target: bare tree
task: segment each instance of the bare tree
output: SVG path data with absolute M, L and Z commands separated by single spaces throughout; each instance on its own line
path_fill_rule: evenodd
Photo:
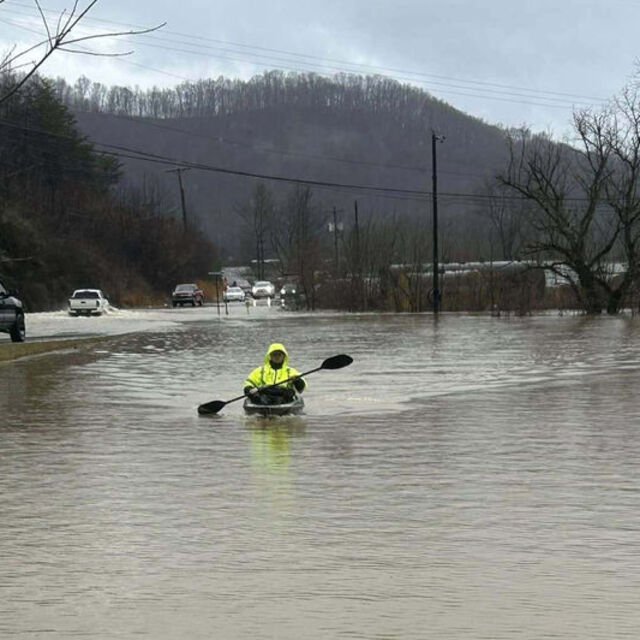
M 495 239 L 497 246 L 497 256 L 501 260 L 515 260 L 519 255 L 523 238 L 523 229 L 526 212 L 523 207 L 508 197 L 506 187 L 493 183 L 486 183 L 483 194 L 487 196 L 485 203 L 478 209 L 478 214 L 489 221 L 489 242 L 492 247 Z M 493 257 L 493 249 L 491 253 Z
M 611 273 L 602 283 L 609 296 L 607 311 L 615 314 L 627 296 L 639 283 L 640 271 L 640 90 L 637 82 L 623 90 L 614 101 L 615 112 L 609 123 L 606 133 L 613 157 L 613 170 L 611 179 L 606 183 L 606 201 L 616 214 L 620 229 L 620 244 L 623 258 L 626 264 L 626 270 L 614 280 Z M 584 113 L 581 119 L 588 120 L 590 114 Z
M 617 313 L 640 284 L 640 81 L 638 77 L 605 107 L 596 111 L 588 109 L 574 112 L 573 126 L 577 135 L 575 147 L 555 144 L 546 137 L 534 137 L 523 131 L 511 136 L 511 161 L 507 172 L 500 178 L 503 184 L 520 194 L 536 206 L 531 219 L 538 237 L 526 245 L 529 253 L 537 255 L 546 266 L 567 278 L 587 313 L 598 313 L 604 309 L 610 314 Z
M 568 279 L 583 308 L 589 313 L 599 313 L 607 306 L 607 293 L 602 285 L 604 278 L 603 266 L 616 242 L 620 227 L 608 208 L 603 208 L 605 192 L 611 178 L 611 144 L 606 134 L 610 114 L 605 110 L 599 113 L 576 113 L 573 124 L 578 135 L 576 147 L 556 143 L 547 135 L 532 135 L 526 128 L 509 133 L 510 162 L 506 171 L 498 177 L 502 183 L 534 205 L 530 222 L 537 236 L 526 244 L 525 253 L 538 258 L 545 267 Z
M 420 234 L 417 229 L 400 225 L 394 215 L 385 220 L 376 222 L 369 216 L 365 224 L 356 225 L 346 233 L 343 248 L 349 283 L 349 297 L 344 301 L 348 309 L 356 311 L 393 308 L 398 311 L 403 310 L 406 304 L 418 306 L 413 288 L 415 281 L 415 274 L 420 268 L 411 263 L 420 260 Z M 404 263 L 396 271 L 392 272 L 393 263 Z
M 267 239 L 267 233 L 274 221 L 274 214 L 275 208 L 271 192 L 264 184 L 260 183 L 255 188 L 251 198 L 247 204 L 236 207 L 247 231 L 247 236 L 252 238 L 254 245 L 253 249 L 257 265 L 257 275 L 259 279 L 265 279 L 265 246 Z
M 277 218 L 271 228 L 272 244 L 275 251 L 285 272 L 297 274 L 300 285 L 305 295 L 307 308 L 314 309 L 316 301 L 316 276 L 322 262 L 322 247 L 321 234 L 326 221 L 318 209 L 312 203 L 312 193 L 309 187 L 296 185 L 289 194 L 283 206 L 279 209 Z
M 134 52 L 128 51 L 114 54 L 100 53 L 71 46 L 90 41 L 103 38 L 136 35 L 152 32 L 162 28 L 166 23 L 146 29 L 117 32 L 109 32 L 79 37 L 72 37 L 71 33 L 85 17 L 90 10 L 97 4 L 98 0 L 92 0 L 83 8 L 79 8 L 79 0 L 75 0 L 71 11 L 64 10 L 58 17 L 55 27 L 48 21 L 38 0 L 33 0 L 42 21 L 47 38 L 26 49 L 17 52 L 15 45 L 0 61 L 0 73 L 16 70 L 25 67 L 29 67 L 28 71 L 19 77 L 13 85 L 5 94 L 0 96 L 0 104 L 8 99 L 18 91 L 38 70 L 51 55 L 57 50 L 77 54 L 107 57 L 118 57 L 128 55 Z M 35 60 L 23 62 L 24 58 L 33 52 L 40 51 L 44 47 L 44 53 L 40 52 Z M 0 0 L 1 5 L 5 0 Z

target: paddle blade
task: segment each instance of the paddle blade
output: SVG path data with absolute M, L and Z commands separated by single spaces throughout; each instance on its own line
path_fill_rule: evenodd
M 321 369 L 325 369 L 332 370 L 339 369 L 349 365 L 353 362 L 353 358 L 345 354 L 341 354 L 329 358 L 324 361 L 321 366 Z
M 202 415 L 206 415 L 217 414 L 227 403 L 223 401 L 216 400 L 198 406 L 198 414 Z

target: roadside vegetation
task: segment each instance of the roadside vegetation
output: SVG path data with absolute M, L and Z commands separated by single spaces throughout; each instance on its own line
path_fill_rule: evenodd
M 625 309 L 638 310 L 640 295 L 640 84 L 637 78 L 601 109 L 575 111 L 573 120 L 574 138 L 560 143 L 548 134 L 534 134 L 526 128 L 504 132 L 509 162 L 480 193 L 476 218 L 452 218 L 440 231 L 440 263 L 481 263 L 473 268 L 462 266 L 441 275 L 442 310 L 530 312 L 549 308 L 578 309 L 588 314 L 616 314 Z M 284 201 L 277 203 L 265 185 L 258 186 L 244 210 L 248 235 L 252 234 L 256 260 L 260 265 L 267 237 L 284 274 L 296 273 L 308 307 L 327 306 L 356 310 L 420 311 L 431 308 L 433 286 L 430 221 L 412 221 L 386 213 L 359 225 L 356 203 L 352 220 L 339 227 L 323 203 L 314 203 L 309 188 L 296 187 Z

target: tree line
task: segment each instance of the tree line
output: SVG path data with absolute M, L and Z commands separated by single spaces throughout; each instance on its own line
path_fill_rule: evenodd
M 418 88 L 381 76 L 364 76 L 349 74 L 338 74 L 328 77 L 313 73 L 268 71 L 247 81 L 220 77 L 191 82 L 186 81 L 172 88 L 145 88 L 122 86 L 108 86 L 82 76 L 72 86 L 61 78 L 56 79 L 54 85 L 58 98 L 74 110 L 159 119 L 221 116 L 289 107 L 343 111 L 380 113 L 408 124 L 417 124 L 422 127 L 433 113 L 433 104 L 452 115 L 460 112 Z
M 252 261 L 256 279 L 272 278 L 282 282 L 295 282 L 305 309 L 334 308 L 352 311 L 377 311 L 418 312 L 431 310 L 433 301 L 432 244 L 431 219 L 411 220 L 401 216 L 376 217 L 360 209 L 356 200 L 351 211 L 326 207 L 307 186 L 295 185 L 280 199 L 265 183 L 256 185 L 251 195 L 236 211 L 244 222 L 245 254 Z M 543 306 L 544 282 L 540 283 L 540 273 L 523 267 L 504 270 L 503 275 L 494 276 L 489 268 L 485 273 L 443 278 L 444 310 L 463 310 L 486 311 L 493 307 L 518 313 L 526 313 Z M 454 242 L 445 243 L 442 261 L 450 261 L 454 255 L 472 259 L 478 254 Z M 466 227 L 466 232 L 482 237 L 485 223 L 479 219 L 475 230 Z M 444 235 L 448 239 L 458 235 L 449 226 Z

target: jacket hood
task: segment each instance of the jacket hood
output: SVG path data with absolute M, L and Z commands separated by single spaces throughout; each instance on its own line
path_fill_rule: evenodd
M 287 366 L 289 357 L 288 358 L 288 353 L 286 349 L 282 343 L 273 343 L 269 345 L 264 361 L 265 364 L 269 364 L 270 354 L 275 351 L 282 351 L 285 355 L 282 366 L 285 367 Z

